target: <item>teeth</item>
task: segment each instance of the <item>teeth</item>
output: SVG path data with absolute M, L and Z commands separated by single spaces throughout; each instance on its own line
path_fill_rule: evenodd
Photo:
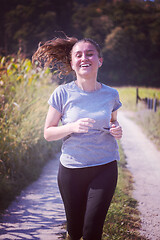
M 89 67 L 91 65 L 87 64 L 82 64 L 81 67 Z

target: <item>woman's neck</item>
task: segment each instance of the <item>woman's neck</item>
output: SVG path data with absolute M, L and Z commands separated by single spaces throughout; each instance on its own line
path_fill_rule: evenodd
M 78 87 L 84 91 L 86 91 L 90 92 L 95 91 L 101 88 L 101 84 L 98 82 L 97 81 L 97 80 L 92 79 L 88 80 L 90 79 L 77 78 L 77 80 L 75 82 Z

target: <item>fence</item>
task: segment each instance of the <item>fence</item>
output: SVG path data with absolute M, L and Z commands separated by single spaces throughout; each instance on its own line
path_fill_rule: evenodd
M 147 107 L 148 109 L 153 110 L 155 111 L 153 112 L 156 112 L 158 107 L 160 107 L 160 100 L 156 98 L 147 98 L 149 97 L 141 98 L 139 95 L 139 90 L 140 89 L 136 88 L 136 104 L 138 104 L 138 101 L 143 101 Z

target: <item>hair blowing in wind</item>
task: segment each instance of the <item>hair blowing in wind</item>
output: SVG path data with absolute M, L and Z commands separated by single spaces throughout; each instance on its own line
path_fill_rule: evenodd
M 61 73 L 65 75 L 69 74 L 72 70 L 70 63 L 71 58 L 70 53 L 71 55 L 71 51 L 76 42 L 78 42 L 78 39 L 73 37 L 68 37 L 64 38 L 55 38 L 46 42 L 43 44 L 39 43 L 37 51 L 34 54 L 32 58 L 32 61 L 35 65 L 35 63 L 40 67 L 49 67 L 58 69 L 60 72 Z

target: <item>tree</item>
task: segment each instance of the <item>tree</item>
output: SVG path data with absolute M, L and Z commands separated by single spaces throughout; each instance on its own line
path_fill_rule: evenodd
M 39 42 L 48 40 L 60 34 L 59 31 L 63 31 L 69 36 L 71 35 L 80 38 L 87 37 L 92 38 L 99 43 L 103 50 L 104 64 L 100 73 L 104 82 L 109 80 L 116 85 L 119 84 L 149 85 L 160 86 L 159 80 L 160 72 L 160 58 L 159 54 L 160 50 L 160 9 L 158 3 L 150 1 L 126 1 L 96 0 L 92 1 L 68 0 L 29 0 L 25 1 L 21 0 L 2 0 L 0 12 L 1 21 L 0 30 L 1 37 L 0 44 L 0 50 L 2 54 L 6 53 L 16 53 L 21 46 L 26 53 L 30 57 L 37 46 Z

